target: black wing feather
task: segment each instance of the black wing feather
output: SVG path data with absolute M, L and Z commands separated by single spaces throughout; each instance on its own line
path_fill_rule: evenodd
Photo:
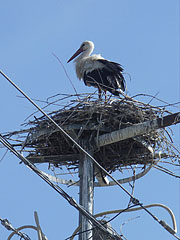
M 103 90 L 106 90 L 110 92 L 115 95 L 119 95 L 119 93 L 118 89 L 120 89 L 123 91 L 125 91 L 125 81 L 123 75 L 122 76 L 123 69 L 120 64 L 113 62 L 108 61 L 103 59 L 96 60 L 100 62 L 105 66 L 103 68 L 95 69 L 92 71 L 87 73 L 85 72 L 83 77 L 85 85 L 89 85 L 91 86 L 98 87 Z
M 108 69 L 114 71 L 119 72 L 117 71 L 123 72 L 124 69 L 122 68 L 121 64 L 114 62 L 103 59 L 98 59 L 97 61 L 101 62 L 103 64 L 108 68 L 110 68 Z

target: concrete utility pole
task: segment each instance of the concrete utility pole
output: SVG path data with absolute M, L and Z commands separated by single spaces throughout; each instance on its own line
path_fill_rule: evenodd
M 79 165 L 80 188 L 79 202 L 89 213 L 93 214 L 93 207 L 94 187 L 94 179 L 93 162 L 91 158 L 90 158 L 85 154 L 83 154 L 83 159 L 80 160 Z M 93 231 L 91 230 L 93 226 L 89 219 L 85 216 L 80 213 L 79 214 L 79 225 L 81 225 L 80 233 L 81 232 L 83 233 L 79 235 L 79 240 L 93 239 Z M 89 152 L 90 154 L 92 153 L 90 152 Z

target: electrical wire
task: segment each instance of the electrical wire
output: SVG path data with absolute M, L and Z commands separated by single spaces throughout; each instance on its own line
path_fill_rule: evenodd
M 96 230 L 96 227 L 92 227 L 92 228 L 85 231 L 80 231 L 79 233 L 79 231 L 81 227 L 82 226 L 78 226 L 71 236 L 65 239 L 66 240 L 73 240 L 75 236 L 79 235 L 85 232 L 94 230 L 95 228 Z M 137 205 L 133 205 L 131 206 L 130 206 L 124 209 L 120 210 L 119 210 L 118 214 L 116 211 L 117 214 L 109 220 L 104 223 L 101 224 L 104 225 L 112 221 L 122 213 L 128 210 L 129 209 L 133 208 L 133 207 Z M 102 214 L 101 213 L 99 214 L 95 214 L 94 217 L 96 218 L 105 214 L 100 215 Z
M 80 150 L 90 158 L 91 158 L 94 163 L 107 175 L 126 193 L 130 197 L 133 204 L 138 204 L 143 208 L 142 204 L 140 203 L 138 199 L 135 198 L 113 177 L 109 173 L 109 172 L 104 169 L 91 155 L 71 137 L 68 133 L 55 122 L 52 118 L 37 105 L 32 99 L 28 96 L 4 73 L 0 70 L 0 74 L 12 85 L 26 98 L 27 98 L 30 103 L 34 105 L 37 109 L 51 121 L 60 131 L 76 145 Z M 145 209 L 144 209 L 145 211 L 147 210 Z
M 134 179 L 136 180 L 146 175 L 154 165 L 152 164 L 150 164 L 146 169 L 145 167 L 143 171 L 139 173 L 126 178 L 116 180 L 120 183 L 121 184 L 122 184 L 130 182 L 134 180 Z M 50 174 L 48 174 L 42 171 L 43 173 L 49 177 L 49 179 L 57 183 L 63 184 L 68 186 L 69 187 L 73 185 L 74 186 L 79 186 L 79 181 L 75 181 L 71 179 L 69 180 L 64 179 L 53 176 Z M 101 186 L 106 187 L 113 186 L 116 184 L 112 181 L 111 180 L 107 186 L 107 184 L 103 184 L 103 185 L 98 182 L 96 182 L 94 183 L 94 187 L 103 187 Z M 159 161 L 160 160 L 156 161 L 159 162 Z M 63 174 L 61 175 L 66 175 L 64 174 Z M 69 174 L 68 172 L 67 174 Z
M 102 212 L 94 215 L 95 219 L 96 218 L 106 215 L 113 214 L 117 213 L 114 217 L 107 221 L 106 223 L 110 222 L 119 216 L 121 213 L 126 212 L 131 212 L 135 211 L 142 210 L 142 207 L 139 207 L 133 208 L 138 205 L 133 205 L 124 209 L 113 210 L 109 211 Z M 171 209 L 170 209 L 166 206 L 162 204 L 148 204 L 150 205 L 145 205 L 144 208 L 159 207 L 164 208 L 169 214 L 171 218 L 173 226 L 173 233 L 176 234 L 177 232 L 177 226 L 175 217 Z M 64 240 L 69 240 L 67 239 L 73 240 L 75 236 L 81 233 L 81 232 L 78 233 L 79 229 L 80 231 L 80 227 L 79 225 L 73 233 L 72 236 Z
M 131 197 L 132 201 L 134 204 L 140 201 L 136 200 L 138 199 L 134 199 L 130 193 L 114 178 L 92 157 L 88 152 L 73 139 L 69 134 L 54 121 L 49 115 L 45 112 L 29 97 L 6 75 L 0 70 L 0 74 L 12 85 L 33 105 L 44 115 L 62 132 L 65 136 L 71 140 L 74 144 L 75 145 L 84 153 L 90 158 L 91 158 L 96 165 L 107 175 L 114 181 L 115 181 L 117 185 Z
M 5 140 L 1 134 L 0 135 L 0 142 L 6 147 L 23 162 L 40 177 L 47 183 L 64 198 L 74 207 L 82 214 L 86 216 L 94 225 L 102 230 L 105 234 L 109 235 L 113 238 L 117 240 L 118 238 L 110 233 L 88 212 L 71 197 L 61 188 L 57 185 L 53 184 L 46 175 L 41 172 L 37 167 L 28 160 L 16 150 L 13 147 L 6 139 Z
M 1 219 L 0 217 L 1 224 L 8 230 L 13 231 L 14 234 L 16 234 L 21 237 L 21 239 L 27 240 L 31 240 L 29 236 L 27 234 L 21 233 L 18 229 L 14 228 L 10 222 L 6 219 Z
M 72 138 L 66 131 L 62 128 L 45 112 L 29 97 L 2 71 L 0 69 L 0 74 L 13 86 L 33 105 L 44 115 L 68 138 L 84 153 L 101 169 L 107 175 L 130 197 L 133 204 L 141 206 L 143 210 L 147 212 L 150 216 L 162 226 L 169 232 L 172 234 L 171 231 L 166 226 L 163 221 L 160 221 L 156 216 L 151 213 L 148 209 L 144 208 L 143 204 L 139 202 L 139 200 L 133 197 L 115 178 L 111 176 L 111 174 L 102 167 L 89 153 Z M 106 229 L 97 221 L 83 208 L 74 201 L 76 200 L 73 199 L 62 190 L 59 186 L 55 185 L 45 176 L 31 163 L 14 149 L 11 149 L 11 145 L 7 142 L 5 143 L 3 138 L 4 137 L 0 136 L 1 142 L 7 147 L 19 158 L 26 164 L 42 178 L 51 186 L 63 196 L 68 202 L 79 210 L 83 214 L 84 214 L 92 220 L 92 222 L 95 221 L 95 225 L 101 225 L 98 227 L 103 228 L 103 229 L 106 233 Z
M 37 232 L 37 227 L 36 227 L 32 225 L 27 225 L 20 227 L 15 230 L 19 231 L 23 229 L 27 229 L 25 228 L 30 229 L 28 228 L 36 230 Z M 12 237 L 16 234 L 18 234 L 16 232 L 12 232 L 9 236 L 7 240 L 11 240 Z M 28 238 L 28 240 L 29 240 L 29 239 Z

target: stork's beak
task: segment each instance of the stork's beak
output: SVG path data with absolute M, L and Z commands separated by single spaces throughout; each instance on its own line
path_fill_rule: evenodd
M 80 47 L 74 54 L 67 62 L 68 63 L 72 60 L 82 52 L 85 51 Z

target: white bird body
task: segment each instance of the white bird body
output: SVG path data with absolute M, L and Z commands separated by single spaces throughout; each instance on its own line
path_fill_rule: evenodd
M 82 80 L 85 72 L 87 73 L 91 72 L 95 69 L 97 68 L 101 68 L 104 66 L 99 62 L 96 61 L 100 59 L 105 59 L 99 54 L 94 54 L 94 55 L 86 57 L 80 59 L 76 58 L 78 59 L 75 59 L 76 66 L 75 64 L 76 69 L 76 73 L 78 78 L 81 80 Z
M 85 85 L 90 86 L 97 87 L 99 91 L 99 97 L 101 97 L 101 91 L 108 91 L 115 95 L 120 95 L 118 94 L 122 91 L 120 90 L 125 91 L 125 81 L 123 75 L 122 76 L 123 69 L 120 64 L 106 60 L 99 54 L 95 54 L 90 56 L 94 48 L 94 43 L 90 41 L 86 41 L 82 43 L 80 47 L 75 53 L 68 61 L 69 62 L 75 58 L 76 57 L 78 57 L 74 60 L 75 64 L 77 77 L 81 80 L 84 80 Z

